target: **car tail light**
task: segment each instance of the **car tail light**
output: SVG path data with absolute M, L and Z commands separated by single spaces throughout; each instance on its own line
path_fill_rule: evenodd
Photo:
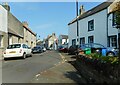
M 19 53 L 22 53 L 22 49 L 20 49 Z

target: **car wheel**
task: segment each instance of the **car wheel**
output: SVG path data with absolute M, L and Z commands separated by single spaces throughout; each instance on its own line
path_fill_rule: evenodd
M 108 56 L 114 56 L 114 53 L 111 52 L 106 55 Z
M 24 53 L 22 57 L 24 60 L 26 58 L 26 54 Z
M 32 53 L 31 52 L 30 57 L 32 57 Z

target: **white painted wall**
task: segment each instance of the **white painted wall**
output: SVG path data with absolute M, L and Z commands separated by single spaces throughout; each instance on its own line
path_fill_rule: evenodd
M 6 32 L 8 32 L 7 27 L 7 20 L 8 22 L 7 15 L 7 10 L 0 5 L 0 31 L 8 33 Z
M 99 43 L 104 45 L 107 46 L 107 28 L 106 30 L 107 26 L 107 9 L 104 10 L 93 15 L 87 17 L 83 19 L 79 20 L 79 39 L 83 37 L 85 37 L 85 43 L 88 43 L 88 36 L 92 36 L 93 34 L 94 38 L 94 43 Z M 72 45 L 72 39 L 76 39 L 77 38 L 76 33 L 76 28 L 77 30 L 76 25 L 76 23 L 72 23 L 74 24 L 69 25 L 68 36 L 69 34 L 69 46 Z M 94 20 L 94 31 L 88 31 L 88 21 L 92 20 L 93 18 Z
M 79 38 L 84 37 L 85 37 L 85 43 L 88 43 L 88 36 L 92 36 L 93 34 L 94 38 L 94 43 L 99 43 L 104 45 L 107 46 L 107 28 L 106 30 L 107 26 L 107 10 L 106 9 L 104 10 L 99 12 L 93 15 L 87 17 L 79 21 L 79 34 L 80 34 Z M 88 31 L 88 21 L 91 21 L 89 20 L 94 20 L 94 30 L 92 31 Z
M 60 35 L 58 39 L 59 43 L 58 41 L 58 46 L 65 44 L 67 44 L 69 41 L 69 39 L 65 39 Z
M 108 17 L 108 36 L 115 35 L 119 34 L 118 33 L 118 29 L 116 29 L 116 28 L 112 26 L 113 19 L 113 15 L 111 13 Z
M 74 23 L 70 25 L 69 24 L 68 33 L 69 42 L 68 46 L 69 48 L 72 44 L 72 39 L 77 39 L 77 23 L 76 22 Z

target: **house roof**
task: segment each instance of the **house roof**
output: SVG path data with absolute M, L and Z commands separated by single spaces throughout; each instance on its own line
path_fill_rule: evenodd
M 68 39 L 68 35 L 59 35 L 63 38 L 61 39 Z
M 48 36 L 45 40 L 45 41 L 49 40 L 52 36 L 51 34 L 50 36 Z
M 36 35 L 34 32 L 33 33 L 31 29 L 24 25 L 23 26 L 23 27 L 33 34 L 35 37 Z
M 68 24 L 68 25 L 72 24 L 78 20 L 76 19 L 80 20 L 94 14 L 105 9 L 111 5 L 113 3 L 111 2 L 115 0 L 110 1 L 112 0 L 110 0 L 105 2 L 104 2 L 93 8 L 87 11 L 81 15 L 80 15 L 76 18 L 75 18 L 69 23 Z

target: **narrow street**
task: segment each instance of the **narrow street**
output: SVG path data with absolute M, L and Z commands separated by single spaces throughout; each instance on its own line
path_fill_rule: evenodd
M 10 59 L 6 61 L 3 61 L 2 66 L 2 82 L 5 83 L 78 83 L 82 82 L 83 84 L 83 80 L 82 80 L 80 75 L 78 75 L 78 73 L 74 67 L 70 64 L 66 62 L 69 58 L 69 56 L 65 56 L 64 54 L 59 53 L 55 51 L 47 51 L 47 52 L 39 54 L 33 54 L 33 56 L 31 57 L 26 58 L 25 60 L 23 59 Z
M 55 66 L 57 64 L 62 60 L 59 54 L 55 52 L 44 52 L 46 53 L 37 54 L 33 54 L 33 56 L 31 57 L 26 58 L 25 60 L 23 59 L 10 59 L 6 61 L 3 61 L 2 64 L 2 79 L 3 83 L 28 83 L 37 73 L 42 72 L 50 68 Z

